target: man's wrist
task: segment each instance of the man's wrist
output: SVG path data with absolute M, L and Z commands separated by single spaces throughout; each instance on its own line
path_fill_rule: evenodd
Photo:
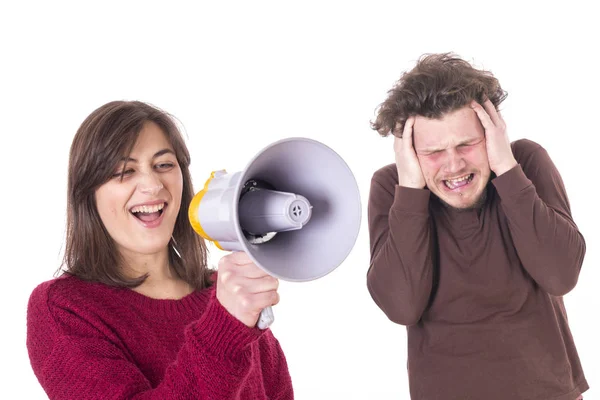
M 509 163 L 504 164 L 500 167 L 496 167 L 493 171 L 496 175 L 497 176 L 499 176 L 507 172 L 517 166 L 518 164 L 516 160 L 514 160 Z

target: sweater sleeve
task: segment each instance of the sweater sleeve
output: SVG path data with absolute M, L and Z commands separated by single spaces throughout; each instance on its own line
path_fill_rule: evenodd
M 268 329 L 263 337 L 269 343 L 264 347 L 264 350 L 261 355 L 261 366 L 264 376 L 264 388 L 268 399 L 273 400 L 294 400 L 292 381 L 288 369 L 287 362 L 282 349 L 278 341 L 273 335 L 272 331 Z
M 518 148 L 513 149 L 519 164 L 509 171 L 493 180 L 495 186 L 501 199 L 501 206 L 507 218 L 510 231 L 518 254 L 523 266 L 540 287 L 551 295 L 561 296 L 573 289 L 576 284 L 583 261 L 586 247 L 584 239 L 572 218 L 568 199 L 562 179 L 546 150 L 532 142 L 527 141 L 528 148 L 535 147 L 526 153 Z
M 430 192 L 425 190 L 402 187 L 388 177 L 382 176 L 379 171 L 373 177 L 369 196 L 368 211 L 371 262 L 367 277 L 367 286 L 374 301 L 392 322 L 404 325 L 417 324 L 427 306 L 431 292 L 433 280 L 433 240 L 428 207 Z
M 201 318 L 186 328 L 183 344 L 174 362 L 168 366 L 161 383 L 153 389 L 142 371 L 136 366 L 125 348 L 112 338 L 106 337 L 90 322 L 73 312 L 66 301 L 48 295 L 50 286 L 41 285 L 31 295 L 28 307 L 27 322 L 27 345 L 33 370 L 50 399 L 179 399 L 238 399 L 241 388 L 252 366 L 249 348 L 252 343 L 259 340 L 264 331 L 248 328 L 229 314 L 213 296 Z M 283 356 L 275 352 L 275 357 Z

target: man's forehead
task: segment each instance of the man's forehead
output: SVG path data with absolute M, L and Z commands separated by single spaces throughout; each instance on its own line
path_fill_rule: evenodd
M 440 145 L 448 145 L 451 143 L 461 143 L 481 139 L 484 133 L 483 128 L 477 116 L 471 109 L 466 110 L 462 110 L 449 114 L 439 119 L 431 119 L 420 116 L 416 117 L 413 129 L 414 142 L 421 147 L 436 147 Z

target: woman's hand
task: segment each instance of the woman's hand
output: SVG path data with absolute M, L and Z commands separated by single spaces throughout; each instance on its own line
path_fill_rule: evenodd
M 245 252 L 234 252 L 221 258 L 219 262 L 216 295 L 217 299 L 229 313 L 249 327 L 254 327 L 262 310 L 279 302 L 279 295 L 277 291 L 279 283 L 278 279 L 271 276 L 255 265 Z

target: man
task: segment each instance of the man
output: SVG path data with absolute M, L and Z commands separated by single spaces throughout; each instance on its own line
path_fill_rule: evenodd
M 408 346 L 408 370 L 411 398 L 415 400 L 457 399 L 516 400 L 576 400 L 588 387 L 569 328 L 562 297 L 575 287 L 585 252 L 585 242 L 571 216 L 570 206 L 561 177 L 545 150 L 530 140 L 509 141 L 504 122 L 497 108 L 507 96 L 491 73 L 477 69 L 453 54 L 424 55 L 412 70 L 404 74 L 381 105 L 372 127 L 383 136 L 394 134 L 395 163 L 377 170 L 372 179 L 368 211 L 371 251 L 371 263 L 367 278 L 368 288 L 375 302 L 393 322 L 407 326 Z

